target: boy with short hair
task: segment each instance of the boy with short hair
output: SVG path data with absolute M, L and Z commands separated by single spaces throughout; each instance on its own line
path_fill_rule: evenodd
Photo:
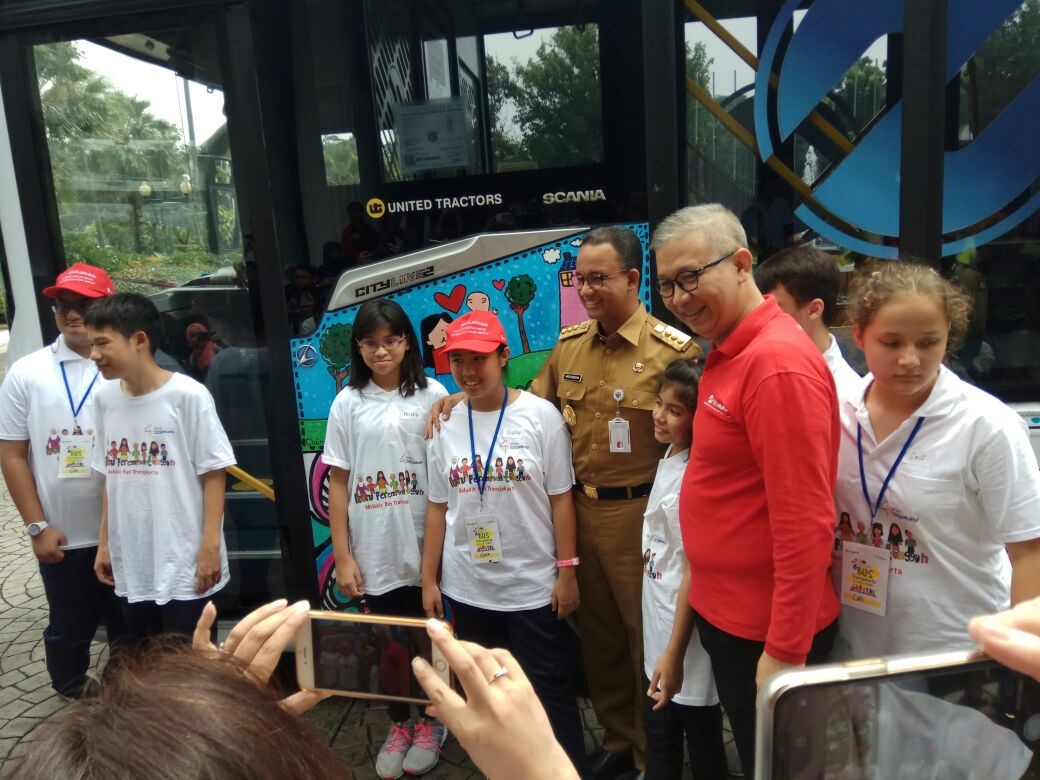
M 103 448 L 95 448 L 93 467 L 106 477 L 95 573 L 102 582 L 114 584 L 117 595 L 123 599 L 129 635 L 137 642 L 157 633 L 177 633 L 190 636 L 209 597 L 227 584 L 229 576 L 222 526 L 226 467 L 236 464 L 234 454 L 216 412 L 214 402 L 205 387 L 189 377 L 162 369 L 153 358 L 161 335 L 161 317 L 153 304 L 143 295 L 120 293 L 90 308 L 86 317 L 92 359 L 105 379 L 118 379 L 99 390 L 94 401 L 98 440 L 155 443 L 166 456 L 157 464 L 150 460 L 111 463 Z
M 760 263 L 754 272 L 755 281 L 762 294 L 771 293 L 781 309 L 795 319 L 821 352 L 833 376 L 839 397 L 844 397 L 843 391 L 857 386 L 861 378 L 846 361 L 836 340 L 829 330 L 836 314 L 839 285 L 839 274 L 834 257 L 810 245 L 800 245 L 783 249 Z

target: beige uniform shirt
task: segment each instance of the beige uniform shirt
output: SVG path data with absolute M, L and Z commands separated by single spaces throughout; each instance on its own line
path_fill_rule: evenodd
M 652 413 L 662 372 L 669 363 L 680 357 L 698 357 L 701 351 L 691 337 L 659 321 L 640 306 L 630 319 L 616 332 L 608 337 L 602 337 L 598 322 L 592 320 L 562 329 L 556 345 L 529 388 L 534 394 L 558 404 L 571 433 L 575 475 L 581 482 L 600 487 L 632 487 L 653 481 L 659 460 L 666 447 L 654 439 Z M 608 421 L 614 418 L 617 407 L 613 394 L 616 389 L 622 389 L 621 414 L 630 424 L 631 453 L 613 453 L 609 451 Z

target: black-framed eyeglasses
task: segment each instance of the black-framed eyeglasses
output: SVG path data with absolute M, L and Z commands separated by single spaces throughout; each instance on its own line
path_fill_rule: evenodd
M 68 301 L 59 299 L 55 299 L 54 303 L 51 308 L 53 313 L 60 314 L 64 314 L 70 311 L 74 311 L 82 315 L 96 302 L 94 299 L 84 298 Z
M 658 278 L 657 283 L 659 294 L 664 299 L 670 299 L 674 294 L 676 285 L 686 293 L 692 293 L 697 289 L 700 276 L 707 270 L 721 263 L 733 255 L 737 250 L 735 249 L 699 268 L 680 271 L 674 279 Z
M 574 284 L 577 289 L 580 289 L 587 284 L 592 290 L 601 289 L 605 281 L 611 277 L 623 273 L 620 271 L 606 274 L 600 273 L 592 273 L 587 276 L 583 276 L 576 273 L 574 276 Z

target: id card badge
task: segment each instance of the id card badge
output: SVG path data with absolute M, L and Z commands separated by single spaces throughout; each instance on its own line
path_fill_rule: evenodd
M 887 549 L 851 542 L 843 542 L 840 598 L 841 604 L 881 616 L 885 616 L 890 563 L 890 553 Z
M 62 479 L 79 478 L 88 478 L 91 474 L 91 469 L 93 442 L 93 437 L 85 435 L 67 435 L 62 437 L 60 445 L 58 467 L 58 478 Z
M 498 519 L 496 515 L 480 513 L 466 522 L 467 534 L 470 553 L 472 561 L 477 564 L 497 563 L 503 561 Z
M 608 429 L 610 440 L 610 451 L 613 453 L 631 453 L 630 426 L 628 421 L 622 418 L 616 418 L 608 421 Z

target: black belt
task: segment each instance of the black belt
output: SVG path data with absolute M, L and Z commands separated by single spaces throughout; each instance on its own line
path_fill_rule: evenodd
M 631 487 L 602 487 L 589 485 L 576 479 L 576 490 L 591 499 L 600 500 L 625 500 L 649 496 L 654 483 L 646 483 Z

